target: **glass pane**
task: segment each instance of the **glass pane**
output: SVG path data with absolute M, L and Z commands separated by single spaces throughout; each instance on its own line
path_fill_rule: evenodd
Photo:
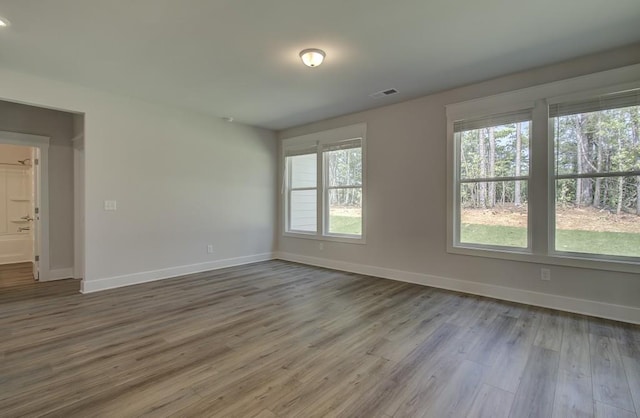
M 304 155 L 292 156 L 286 158 L 290 162 L 291 178 L 291 188 L 299 188 L 316 187 L 317 179 L 317 154 L 308 154 Z
M 513 176 L 527 176 L 529 171 L 529 156 L 530 122 L 521 122 L 492 127 L 460 132 L 460 159 L 461 179 L 471 179 Z
M 343 150 L 329 151 L 324 152 L 325 163 L 328 171 L 329 186 L 354 186 L 362 184 L 362 148 L 352 148 Z
M 494 182 L 464 183 L 460 185 L 460 208 L 461 212 L 460 227 L 460 242 L 465 243 L 524 248 L 528 248 L 528 181 L 495 181 Z
M 329 190 L 329 207 L 328 232 L 331 234 L 337 234 L 362 235 L 362 188 L 349 188 L 347 189 L 333 189 Z
M 636 177 L 621 177 L 556 180 L 556 251 L 562 251 L 607 255 L 640 257 L 640 176 Z
M 563 116 L 555 118 L 555 169 L 558 174 L 581 174 L 632 171 L 640 169 L 640 105 L 624 108 L 614 109 Z
M 290 218 L 289 227 L 289 231 L 294 231 L 317 232 L 317 190 L 291 190 L 290 212 L 289 217 Z

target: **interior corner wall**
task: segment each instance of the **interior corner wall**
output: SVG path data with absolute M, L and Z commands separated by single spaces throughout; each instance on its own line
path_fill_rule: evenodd
M 269 258 L 274 250 L 274 225 L 276 218 L 276 140 L 274 132 L 235 123 L 226 123 L 217 118 L 191 111 L 120 96 L 0 68 L 0 98 L 70 111 L 84 114 L 84 154 L 85 274 L 82 291 L 88 292 Z M 117 211 L 104 211 L 104 200 L 117 200 Z M 213 245 L 213 254 L 206 253 L 208 244 Z M 73 165 L 72 152 L 68 164 Z
M 73 278 L 80 279 L 84 277 L 84 185 L 84 115 L 80 114 L 73 114 L 73 137 L 72 141 L 73 145 L 74 175 L 74 261 Z
M 282 236 L 282 224 L 279 229 L 278 248 L 281 258 L 393 277 L 399 275 L 410 281 L 420 281 L 419 277 L 429 277 L 432 283 L 456 283 L 450 288 L 489 289 L 486 293 L 500 298 L 513 292 L 536 296 L 531 303 L 553 306 L 558 304 L 544 302 L 556 300 L 568 310 L 579 310 L 568 305 L 575 299 L 594 302 L 590 306 L 606 305 L 601 316 L 617 317 L 605 311 L 616 306 L 630 307 L 628 320 L 640 322 L 640 279 L 638 275 L 568 267 L 552 266 L 552 282 L 540 281 L 540 264 L 458 255 L 447 253 L 447 145 L 445 105 L 628 65 L 640 63 L 640 43 L 631 46 L 554 65 L 511 75 L 397 104 L 335 118 L 282 131 L 278 138 L 284 139 L 362 122 L 367 123 L 367 144 L 366 245 L 331 242 L 324 242 L 324 250 L 320 249 L 317 241 Z
M 72 142 L 73 132 L 72 114 L 53 110 L 4 101 L 0 101 L 0 130 L 45 136 L 50 138 L 49 155 L 49 213 L 50 219 L 49 228 L 50 244 L 50 270 L 67 270 L 73 268 L 74 262 L 74 243 L 73 232 L 74 194 L 73 183 L 74 171 Z

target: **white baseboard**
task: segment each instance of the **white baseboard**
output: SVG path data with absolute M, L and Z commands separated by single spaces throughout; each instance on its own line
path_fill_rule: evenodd
M 456 291 L 542 307 L 631 323 L 640 324 L 640 308 L 605 303 L 596 301 L 549 294 L 458 279 L 437 276 L 360 264 L 281 252 L 276 252 L 275 258 L 283 260 L 361 274 Z
M 274 258 L 273 252 L 219 260 L 208 262 L 174 267 L 131 274 L 98 279 L 94 280 L 82 280 L 81 292 L 85 294 L 110 289 L 176 277 L 184 275 L 219 269 L 229 267 L 257 262 L 270 260 Z
M 49 271 L 49 275 L 48 279 L 41 281 L 50 281 L 66 279 L 73 278 L 74 276 L 74 272 L 73 268 L 65 268 L 61 269 L 52 269 Z

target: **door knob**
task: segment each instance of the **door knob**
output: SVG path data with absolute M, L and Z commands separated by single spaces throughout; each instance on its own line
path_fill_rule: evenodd
M 30 231 L 30 227 L 19 227 L 18 230 L 18 232 Z
M 21 217 L 21 219 L 28 221 L 32 221 L 35 219 L 33 218 L 28 215 L 25 216 Z

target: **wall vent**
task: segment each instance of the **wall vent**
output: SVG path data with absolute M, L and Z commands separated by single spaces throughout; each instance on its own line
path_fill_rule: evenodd
M 398 93 L 397 89 L 391 88 L 393 89 L 388 89 L 377 92 L 374 93 L 369 95 L 371 97 L 375 99 L 381 98 L 387 96 L 393 95 Z

